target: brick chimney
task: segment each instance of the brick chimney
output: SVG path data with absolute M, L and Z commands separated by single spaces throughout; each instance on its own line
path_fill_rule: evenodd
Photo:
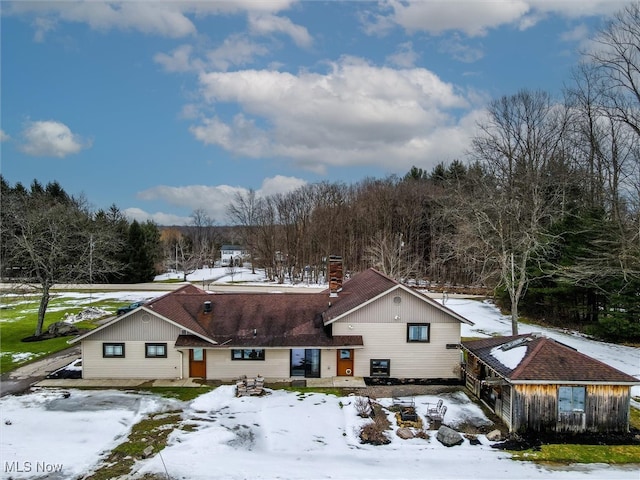
M 342 290 L 343 274 L 342 256 L 331 255 L 329 258 L 328 274 L 329 280 L 330 297 L 338 297 L 338 292 Z

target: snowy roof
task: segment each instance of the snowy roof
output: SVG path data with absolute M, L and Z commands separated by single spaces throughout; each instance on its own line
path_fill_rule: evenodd
M 496 337 L 462 342 L 462 347 L 499 374 L 513 383 L 553 383 L 564 382 L 587 383 L 628 384 L 640 384 L 639 380 L 631 376 L 550 338 L 534 334 L 518 335 L 519 336 Z

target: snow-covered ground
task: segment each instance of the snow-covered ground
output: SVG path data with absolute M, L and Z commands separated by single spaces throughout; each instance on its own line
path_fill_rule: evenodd
M 353 398 L 316 394 L 301 395 L 275 390 L 268 396 L 235 398 L 232 387 L 224 386 L 182 405 L 184 422 L 197 428 L 185 430 L 176 429 L 170 436 L 168 446 L 160 454 L 135 464 L 139 475 L 149 472 L 164 475 L 166 470 L 172 479 L 347 479 L 483 478 L 534 479 L 638 479 L 638 466 L 616 467 L 601 464 L 552 467 L 511 460 L 509 454 L 492 448 L 484 436 L 480 436 L 481 445 L 471 445 L 467 439 L 461 446 L 448 448 L 441 445 L 432 431 L 430 439 L 401 440 L 391 432 L 389 446 L 360 445 L 356 432 L 365 421 L 356 415 Z M 0 478 L 31 478 L 74 479 L 96 467 L 114 446 L 123 441 L 130 429 L 144 414 L 176 407 L 177 402 L 153 396 L 114 391 L 90 391 L 68 390 L 68 398 L 59 390 L 40 390 L 27 395 L 3 397 L 0 402 Z M 596 342 L 578 334 L 521 324 L 520 332 L 538 331 L 632 375 L 640 377 L 640 349 Z M 493 304 L 476 300 L 448 299 L 445 305 L 475 322 L 474 326 L 463 326 L 462 336 L 510 335 L 510 318 L 502 315 Z M 424 414 L 427 404 L 442 398 L 448 408 L 444 422 L 453 426 L 466 421 L 488 422 L 481 410 L 462 393 L 415 397 L 418 413 Z M 107 292 L 93 295 L 129 301 L 152 298 L 164 292 Z M 74 294 L 81 305 L 86 299 L 82 295 Z M 392 399 L 379 399 L 383 405 L 389 405 Z M 640 395 L 639 387 L 634 387 L 634 395 Z

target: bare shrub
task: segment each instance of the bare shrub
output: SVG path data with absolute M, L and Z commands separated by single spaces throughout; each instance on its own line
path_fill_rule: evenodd
M 363 418 L 366 418 L 370 416 L 372 410 L 370 400 L 368 397 L 363 397 L 361 396 L 356 398 L 354 402 L 354 406 L 358 415 Z

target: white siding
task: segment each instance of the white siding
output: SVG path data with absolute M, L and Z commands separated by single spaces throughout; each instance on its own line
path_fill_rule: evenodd
M 145 311 L 139 311 L 126 318 L 121 319 L 112 325 L 104 329 L 93 334 L 89 337 L 91 341 L 103 340 L 108 341 L 123 341 L 123 339 L 138 341 L 175 341 L 180 333 L 181 329 L 174 325 Z
M 181 378 L 181 354 L 174 348 L 175 338 L 167 343 L 167 358 L 145 358 L 145 341 L 125 341 L 125 358 L 103 358 L 103 341 L 86 340 L 82 342 L 83 378 L 89 379 L 96 378 L 139 378 L 144 379 Z
M 290 365 L 291 349 L 265 349 L 265 360 L 261 361 L 243 360 L 231 360 L 231 349 L 208 349 L 206 353 L 207 365 L 207 379 L 230 380 L 243 376 L 252 377 L 260 375 L 266 378 L 290 378 Z M 328 349 L 321 349 L 321 377 L 335 377 L 336 367 L 336 350 Z M 188 375 L 188 360 L 185 360 L 185 374 Z M 185 350 L 184 357 L 188 359 L 188 350 Z
M 390 359 L 390 377 L 399 378 L 453 379 L 459 377 L 460 349 L 446 349 L 446 344 L 458 344 L 460 340 L 460 322 L 445 313 L 408 293 L 403 291 L 396 291 L 364 307 L 351 315 L 333 323 L 333 335 L 362 335 L 364 348 L 355 350 L 354 376 L 370 376 L 370 359 Z M 418 342 L 407 342 L 407 323 L 430 323 L 430 341 L 426 343 Z M 402 299 L 399 304 L 392 301 L 397 295 Z
M 180 332 L 179 328 L 146 312 L 137 312 L 92 335 L 82 342 L 83 372 L 83 378 L 142 378 L 146 379 L 163 378 L 181 378 L 181 354 L 174 348 L 175 342 Z M 120 342 L 125 344 L 125 358 L 103 358 L 103 343 Z M 145 358 L 145 343 L 167 343 L 167 358 Z

